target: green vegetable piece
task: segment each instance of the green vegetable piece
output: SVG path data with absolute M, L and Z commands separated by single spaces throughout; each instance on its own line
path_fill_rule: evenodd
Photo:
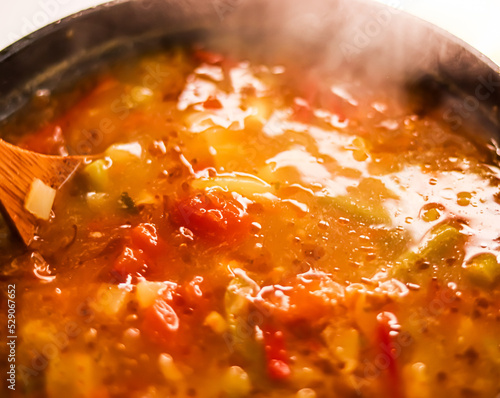
M 101 192 L 106 191 L 109 186 L 110 180 L 108 171 L 109 167 L 108 163 L 104 159 L 100 159 L 91 163 L 84 168 L 84 173 L 86 174 L 88 182 L 92 189 L 96 191 Z
M 431 233 L 430 238 L 423 243 L 419 248 L 418 253 L 418 258 L 422 260 L 435 263 L 440 261 L 449 257 L 454 248 L 463 240 L 465 236 L 460 231 L 457 227 L 447 224 L 443 224 L 436 227 Z
M 405 279 L 405 274 L 411 271 L 423 270 L 428 268 L 432 265 L 439 264 L 454 256 L 457 250 L 465 241 L 465 235 L 461 233 L 458 227 L 448 224 L 441 224 L 432 229 L 429 237 L 420 244 L 416 251 L 409 251 L 402 256 L 393 267 L 391 273 L 395 277 Z
M 263 319 L 264 315 L 251 305 L 251 300 L 258 293 L 259 289 L 258 285 L 246 275 L 244 271 L 240 269 L 234 270 L 235 276 L 228 286 L 225 297 L 225 307 L 228 329 L 224 336 L 227 345 L 230 351 L 236 353 L 244 359 L 247 364 L 247 369 L 256 377 L 263 377 L 263 372 L 264 354 L 261 343 L 256 340 L 255 335 L 255 323 Z
M 225 296 L 225 309 L 228 322 L 229 330 L 234 332 L 238 327 L 238 323 L 249 313 L 249 308 L 250 298 L 256 294 L 259 290 L 258 285 L 254 282 L 240 269 L 235 270 L 236 277 L 229 283 Z
M 383 224 L 390 225 L 392 221 L 388 212 L 382 204 L 363 202 L 347 196 L 338 196 L 334 197 L 330 196 L 322 196 L 318 198 L 318 203 L 323 206 L 328 206 L 345 214 L 347 218 L 368 225 L 372 225 Z
M 495 284 L 500 276 L 500 266 L 495 255 L 491 253 L 482 253 L 473 257 L 467 264 L 465 271 L 467 276 L 471 282 L 481 287 L 488 288 Z

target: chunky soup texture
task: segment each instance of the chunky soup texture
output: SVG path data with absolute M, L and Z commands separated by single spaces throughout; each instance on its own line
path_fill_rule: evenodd
M 417 115 L 396 96 L 373 91 L 354 81 L 318 78 L 313 71 L 298 71 L 291 67 L 250 63 L 199 48 L 192 50 L 171 50 L 122 63 L 106 72 L 76 101 L 38 91 L 31 115 L 4 128 L 7 139 L 32 150 L 55 154 L 93 154 L 75 177 L 57 193 L 50 220 L 42 223 L 36 241 L 28 249 L 17 245 L 5 226 L 1 230 L 2 329 L 8 322 L 7 293 L 15 292 L 16 389 L 12 396 L 63 398 L 248 397 L 493 397 L 500 393 L 499 190 L 500 172 L 494 143 L 474 140 L 446 123 L 440 112 Z M 3 344 L 0 362 L 8 369 L 9 347 Z

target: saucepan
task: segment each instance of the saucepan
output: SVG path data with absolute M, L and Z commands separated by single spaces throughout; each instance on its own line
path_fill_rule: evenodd
M 34 98 L 68 92 L 86 77 L 98 74 L 112 64 L 125 63 L 134 56 L 181 44 L 201 46 L 243 59 L 249 55 L 266 65 L 282 65 L 308 71 L 308 77 L 320 82 L 323 76 L 335 76 L 340 80 L 353 82 L 365 92 L 380 90 L 392 92 L 418 115 L 433 114 L 453 130 L 468 131 L 471 140 L 488 140 L 494 149 L 500 137 L 500 67 L 477 50 L 443 30 L 400 10 L 369 1 L 357 0 L 116 0 L 76 14 L 38 30 L 0 52 L 0 129 L 8 125 L 13 115 L 28 115 Z M 63 375 L 79 373 L 81 364 L 72 361 L 69 369 L 57 368 L 59 356 L 73 340 L 84 341 L 88 350 L 97 333 L 110 336 L 109 330 L 83 329 L 92 308 L 82 292 L 81 305 L 71 314 L 83 324 L 65 323 L 65 330 L 56 330 L 51 338 L 42 318 L 30 323 L 33 330 L 23 330 L 24 335 L 39 333 L 45 348 L 54 346 L 52 359 L 49 350 L 26 360 L 29 364 L 18 368 L 18 394 L 22 397 L 22 378 L 33 378 L 34 386 L 44 392 L 44 385 L 36 385 L 47 367 L 54 366 Z M 176 381 L 180 371 L 173 367 L 170 355 L 162 354 L 159 359 L 167 379 Z M 465 346 L 460 359 L 476 367 L 483 352 Z M 44 284 L 43 309 L 66 293 Z M 400 340 L 400 346 L 384 346 L 379 358 L 392 358 L 399 355 L 407 342 Z M 119 282 L 126 292 L 127 280 L 114 281 L 110 288 L 111 300 L 122 298 L 122 291 L 113 290 Z M 411 369 L 416 397 L 422 382 L 418 366 Z M 329 363 L 319 361 L 316 365 L 330 375 L 343 372 L 342 368 L 332 368 Z M 151 82 L 163 79 L 163 70 L 152 68 L 147 75 Z M 239 269 L 233 276 L 247 284 L 245 289 L 256 289 Z M 485 376 L 484 385 L 492 391 L 491 383 L 498 382 L 492 370 Z M 383 312 L 382 317 L 387 326 L 383 336 L 389 341 L 390 316 Z M 379 373 L 391 375 L 391 361 L 381 364 Z M 84 146 L 70 149 L 70 155 L 88 155 Z M 451 315 L 455 301 L 439 296 Z M 208 321 L 216 329 L 222 316 L 214 314 Z M 439 382 L 446 383 L 445 377 L 455 377 L 452 370 L 447 374 L 438 373 Z M 298 335 L 308 327 L 302 322 L 293 326 Z M 138 329 L 129 328 L 125 337 L 132 341 Z M 242 376 L 239 368 L 234 366 L 227 377 Z M 354 384 L 365 376 L 352 373 L 349 380 Z M 162 308 L 164 321 L 171 306 L 165 301 Z M 362 312 L 365 305 L 373 304 L 368 299 L 353 310 Z M 276 344 L 281 344 L 279 333 L 269 334 Z M 315 397 L 308 388 L 297 397 Z M 473 387 L 462 390 L 463 396 L 473 396 Z M 8 295 L 14 300 L 15 285 L 9 285 Z M 126 195 L 121 198 L 126 209 L 132 199 Z M 478 313 L 488 307 L 488 301 L 482 299 Z M 316 282 L 308 272 L 301 275 L 304 280 Z M 93 391 L 94 396 L 108 397 L 108 392 Z M 149 227 L 141 226 L 143 235 L 151 234 Z M 88 356 L 82 369 L 92 368 Z M 390 390 L 393 397 L 401 397 L 399 390 Z M 60 395 L 64 386 L 54 379 Z M 32 254 L 30 260 L 41 263 L 42 259 Z M 232 385 L 235 397 L 243 390 Z M 195 284 L 189 284 L 191 294 L 197 293 Z M 85 274 L 75 266 L 76 278 Z M 26 320 L 20 318 L 17 324 L 20 330 Z M 410 282 L 404 289 L 419 288 Z M 279 351 L 273 363 L 281 363 Z M 444 233 L 457 230 L 452 224 Z M 23 254 L 24 249 L 19 246 L 15 254 Z M 197 391 L 189 389 L 186 396 L 192 396 Z M 110 350 L 119 349 L 110 340 Z M 60 255 L 56 250 L 49 254 L 55 258 Z M 354 397 L 355 389 L 344 389 Z M 347 340 L 353 336 L 345 334 L 339 337 Z M 44 313 L 39 316 L 49 318 L 54 314 Z M 466 129 L 470 126 L 483 126 L 479 129 Z M 167 292 L 171 285 L 166 283 L 163 290 Z M 245 387 L 249 380 L 240 377 Z M 158 396 L 146 391 L 143 396 Z M 279 380 L 275 391 L 283 387 Z M 329 289 L 336 285 L 329 279 Z M 463 330 L 468 324 L 456 325 Z M 306 349 L 312 352 L 317 348 L 312 346 Z M 288 294 L 285 286 L 281 297 Z M 73 242 L 64 242 L 65 249 Z M 30 294 L 28 290 L 17 295 Z M 120 381 L 110 380 L 116 386 Z M 498 151 L 490 156 L 500 156 Z

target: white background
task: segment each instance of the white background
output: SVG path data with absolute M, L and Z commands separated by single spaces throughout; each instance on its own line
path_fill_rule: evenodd
M 470 43 L 499 64 L 500 64 L 500 0 L 377 0 L 410 12 L 420 17 L 428 20 L 442 27 Z M 80 10 L 91 7 L 104 2 L 103 0 L 0 0 L 0 48 L 4 48 L 21 37 L 49 23 Z

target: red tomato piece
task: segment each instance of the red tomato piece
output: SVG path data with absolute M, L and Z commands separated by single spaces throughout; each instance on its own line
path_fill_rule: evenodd
M 290 368 L 284 361 L 275 359 L 271 359 L 268 363 L 267 370 L 268 370 L 268 374 L 271 379 L 279 381 L 280 380 L 285 380 L 289 377 L 291 373 Z
M 303 123 L 310 123 L 314 117 L 313 111 L 309 105 L 306 101 L 300 98 L 295 98 L 293 106 L 293 118 L 297 121 Z
M 158 298 L 152 306 L 145 311 L 144 320 L 141 328 L 148 337 L 157 343 L 162 343 L 168 341 L 172 333 L 177 331 L 179 328 L 179 319 L 174 309 L 162 298 Z
M 203 277 L 199 276 L 195 276 L 193 280 L 184 286 L 184 292 L 183 296 L 185 297 L 188 302 L 196 303 L 198 301 L 203 297 L 203 293 L 200 285 L 203 283 Z
M 201 238 L 215 243 L 232 242 L 241 238 L 249 232 L 251 224 L 249 215 L 240 203 L 232 197 L 224 196 L 209 190 L 208 192 L 199 193 L 181 200 L 177 203 L 171 211 L 171 215 L 173 222 L 190 230 L 197 236 Z
M 157 254 L 159 247 L 159 239 L 156 227 L 152 224 L 148 223 L 141 223 L 131 230 L 130 236 L 133 244 L 141 250 L 147 254 Z
M 207 109 L 222 109 L 222 105 L 220 101 L 217 98 L 213 97 L 209 97 L 203 104 L 204 108 Z
M 285 380 L 290 376 L 291 372 L 289 365 L 289 356 L 286 350 L 283 333 L 272 328 L 267 328 L 264 331 L 264 339 L 267 370 L 269 376 L 272 380 L 279 381 Z
M 211 65 L 220 63 L 224 60 L 224 56 L 220 54 L 213 52 L 201 49 L 196 49 L 194 52 L 194 57 L 198 60 L 202 62 L 204 62 Z
M 53 155 L 66 155 L 67 153 L 65 139 L 61 127 L 58 125 L 51 124 L 43 129 L 38 134 L 32 135 L 28 135 L 21 140 L 18 145 L 26 149 L 41 153 Z
M 396 321 L 396 317 L 391 313 L 383 312 L 377 315 L 378 327 L 378 331 L 377 335 L 378 339 L 378 345 L 381 350 L 381 355 L 384 355 L 388 361 L 387 373 L 388 383 L 387 382 L 388 390 L 388 396 L 391 398 L 403 398 L 401 381 L 397 361 L 397 353 L 395 347 L 394 338 L 392 335 L 395 330 L 394 328 Z
M 340 120 L 345 120 L 345 111 L 344 107 L 350 105 L 343 99 L 334 94 L 329 87 L 325 87 L 323 83 L 317 76 L 310 74 L 303 79 L 299 84 L 299 91 L 307 103 L 317 107 L 325 109 L 338 116 Z M 307 110 L 301 110 L 300 112 L 301 116 L 307 116 Z M 310 122 L 312 119 L 306 120 L 304 122 Z
M 133 248 L 126 246 L 116 260 L 113 268 L 116 273 L 120 276 L 122 280 L 126 280 L 128 275 L 137 276 L 141 276 L 145 274 L 148 268 L 144 254 L 141 250 Z
M 281 322 L 289 324 L 299 321 L 306 321 L 311 324 L 331 314 L 337 299 L 342 296 L 343 292 L 342 288 L 335 282 L 326 276 L 319 274 L 308 279 L 298 277 L 285 286 L 267 286 L 262 288 L 258 295 L 261 300 L 257 303 L 263 306 L 265 310 L 271 311 L 274 317 Z
M 159 234 L 155 225 L 151 223 L 142 223 L 131 229 L 130 234 L 130 246 L 142 252 L 142 257 L 148 265 L 148 274 L 151 275 L 162 271 L 167 264 L 171 264 L 174 251 Z

